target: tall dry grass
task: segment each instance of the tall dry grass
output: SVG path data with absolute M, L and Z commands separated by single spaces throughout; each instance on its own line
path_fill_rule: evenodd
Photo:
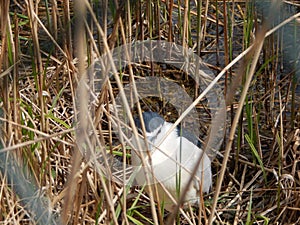
M 299 151 L 300 140 L 299 37 L 299 1 L 278 1 L 276 8 L 263 1 L 175 1 L 171 0 L 153 1 L 56 1 L 0 1 L 1 30 L 0 51 L 0 103 L 1 139 L 0 162 L 0 224 L 172 224 L 174 220 L 178 224 L 298 224 L 300 219 L 300 184 Z M 163 65 L 144 62 L 116 70 L 120 75 L 106 81 L 99 90 L 96 85 L 95 90 L 99 95 L 95 105 L 88 105 L 86 89 L 78 81 L 87 78 L 86 69 L 102 55 L 117 46 L 146 39 L 171 41 L 194 51 L 214 73 L 224 91 L 227 107 L 227 126 L 224 142 L 217 157 L 213 161 L 214 182 L 211 192 L 203 197 L 203 204 L 176 212 L 160 210 L 153 198 L 154 193 L 146 194 L 141 187 L 129 187 L 124 184 L 125 177 L 121 177 L 121 181 L 113 179 L 109 166 L 110 159 L 100 159 L 100 165 L 96 167 L 91 159 L 109 153 L 116 158 L 130 163 L 130 147 L 126 140 L 118 140 L 112 128 L 115 119 L 109 106 L 124 85 L 141 77 L 156 76 L 166 78 L 183 86 L 188 93 L 194 93 L 194 100 L 200 95 L 197 85 L 179 70 Z M 136 115 L 147 108 L 157 111 L 173 122 L 179 117 L 173 106 L 161 99 L 148 98 L 133 110 Z M 94 134 L 92 144 L 98 146 L 95 153 L 87 146 L 83 153 L 81 144 L 89 134 Z M 203 137 L 207 134 L 209 119 L 203 116 Z M 205 101 L 200 101 L 195 108 L 200 112 L 206 111 Z M 93 119 L 85 116 L 91 112 L 95 113 Z M 78 130 L 78 120 L 84 129 Z

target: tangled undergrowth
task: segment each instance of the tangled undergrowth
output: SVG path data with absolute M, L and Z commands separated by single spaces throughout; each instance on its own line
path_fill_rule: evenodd
M 94 116 L 91 131 L 95 135 L 96 155 L 102 163 L 96 168 L 88 149 L 84 154 L 78 144 L 77 116 L 85 104 L 78 106 L 79 82 L 84 75 L 84 71 L 109 50 L 122 45 L 150 39 L 173 42 L 188 49 L 200 57 L 215 77 L 227 66 L 232 63 L 217 83 L 222 89 L 226 101 L 227 117 L 223 143 L 216 157 L 212 162 L 213 182 L 211 192 L 203 197 L 203 204 L 180 211 L 175 217 L 176 224 L 282 224 L 298 224 L 300 220 L 300 147 L 299 28 L 299 1 L 283 1 L 278 8 L 271 8 L 269 4 L 258 1 L 96 1 L 28 1 L 16 0 L 0 2 L 1 31 L 0 48 L 0 103 L 1 139 L 0 162 L 0 224 L 168 224 L 173 212 L 161 211 L 158 206 L 153 210 L 151 198 L 141 187 L 128 187 L 113 177 L 102 158 L 100 148 L 111 154 L 118 162 L 124 161 L 130 165 L 130 145 L 124 146 L 113 129 L 114 116 L 110 105 L 120 91 L 117 80 L 113 77 L 94 89 L 97 95 L 94 102 L 85 101 Z M 118 74 L 124 87 L 132 81 L 149 77 L 156 77 L 175 83 L 195 100 L 203 89 L 181 69 L 162 63 L 152 63 L 141 61 L 131 66 L 118 69 Z M 168 121 L 175 122 L 180 115 L 173 104 L 160 97 L 148 97 L 139 102 L 141 109 L 157 111 Z M 200 124 L 200 138 L 204 140 L 211 122 L 211 113 L 207 108 L 208 100 L 204 98 L 196 106 L 197 112 L 201 114 L 201 120 L 191 122 Z M 252 75 L 244 102 L 239 102 L 248 80 Z M 243 106 L 239 120 L 234 120 L 240 105 Z M 139 107 L 135 105 L 130 113 L 137 115 Z M 234 138 L 230 139 L 231 130 L 235 125 Z M 224 177 L 220 173 L 225 162 Z M 263 43 L 261 52 L 257 40 Z M 221 178 L 220 189 L 218 194 L 218 182 Z M 231 148 L 225 148 L 232 141 Z M 255 66 L 252 74 L 251 65 Z

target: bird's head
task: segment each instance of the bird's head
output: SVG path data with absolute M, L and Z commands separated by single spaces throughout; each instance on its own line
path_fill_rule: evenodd
M 165 121 L 158 113 L 150 111 L 147 111 L 142 113 L 144 123 L 146 132 L 146 135 L 149 140 L 150 141 L 154 139 L 159 133 Z M 142 133 L 142 123 L 139 117 L 138 117 L 134 119 L 135 123 L 135 124 L 140 132 Z

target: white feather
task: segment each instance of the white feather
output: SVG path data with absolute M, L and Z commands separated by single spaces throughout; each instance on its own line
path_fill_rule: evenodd
M 212 184 L 211 162 L 208 156 L 199 148 L 187 139 L 183 137 L 179 137 L 176 131 L 172 131 L 166 138 L 164 137 L 173 124 L 171 123 L 165 122 L 156 136 L 158 129 L 151 133 L 147 133 L 147 138 L 153 141 L 148 146 L 150 149 L 150 160 L 148 156 L 147 167 L 142 167 L 142 170 L 137 174 L 136 179 L 137 183 L 142 186 L 146 183 L 145 172 L 147 172 L 150 177 L 151 184 L 147 185 L 149 189 L 157 185 L 160 202 L 164 202 L 166 209 L 171 210 L 174 204 L 164 190 L 166 189 L 172 196 L 175 200 L 179 200 L 178 193 L 182 193 L 191 176 L 191 173 L 195 167 L 199 158 L 202 157 L 201 163 L 198 168 L 197 172 L 190 187 L 185 195 L 185 201 L 188 202 L 194 203 L 199 201 L 200 193 L 200 187 L 203 192 L 208 192 Z M 140 166 L 141 162 L 139 154 L 133 151 L 132 152 L 132 162 L 133 166 Z M 149 154 L 147 154 L 147 149 L 144 144 L 144 140 L 140 140 L 143 145 L 143 151 L 138 153 L 143 154 L 146 159 Z M 151 173 L 151 167 L 153 171 Z

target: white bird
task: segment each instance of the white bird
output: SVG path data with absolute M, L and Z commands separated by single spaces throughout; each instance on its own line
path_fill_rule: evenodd
M 200 196 L 200 191 L 208 193 L 212 184 L 211 162 L 208 156 L 197 145 L 200 141 L 193 135 L 180 127 L 176 127 L 166 138 L 165 136 L 173 124 L 165 121 L 158 113 L 148 111 L 143 113 L 143 119 L 145 127 L 148 146 L 146 147 L 144 140 L 140 138 L 139 141 L 142 147 L 139 151 L 132 151 L 131 155 L 132 161 L 132 165 L 140 169 L 135 178 L 138 185 L 142 186 L 146 184 L 146 172 L 151 180 L 146 186 L 146 190 L 152 189 L 154 194 L 154 184 L 157 188 L 159 201 L 164 204 L 164 208 L 171 211 L 175 205 L 174 200 L 177 202 L 180 198 L 182 193 L 191 177 L 191 173 L 195 167 L 199 158 L 202 157 L 201 162 L 190 186 L 184 197 L 184 203 L 188 202 L 193 204 L 198 203 Z M 140 132 L 142 132 L 142 123 L 139 118 L 135 118 L 135 123 Z M 141 167 L 141 157 L 144 157 L 147 164 Z M 138 149 L 136 140 L 134 140 L 134 146 Z M 167 192 L 173 197 L 171 198 L 167 193 Z

